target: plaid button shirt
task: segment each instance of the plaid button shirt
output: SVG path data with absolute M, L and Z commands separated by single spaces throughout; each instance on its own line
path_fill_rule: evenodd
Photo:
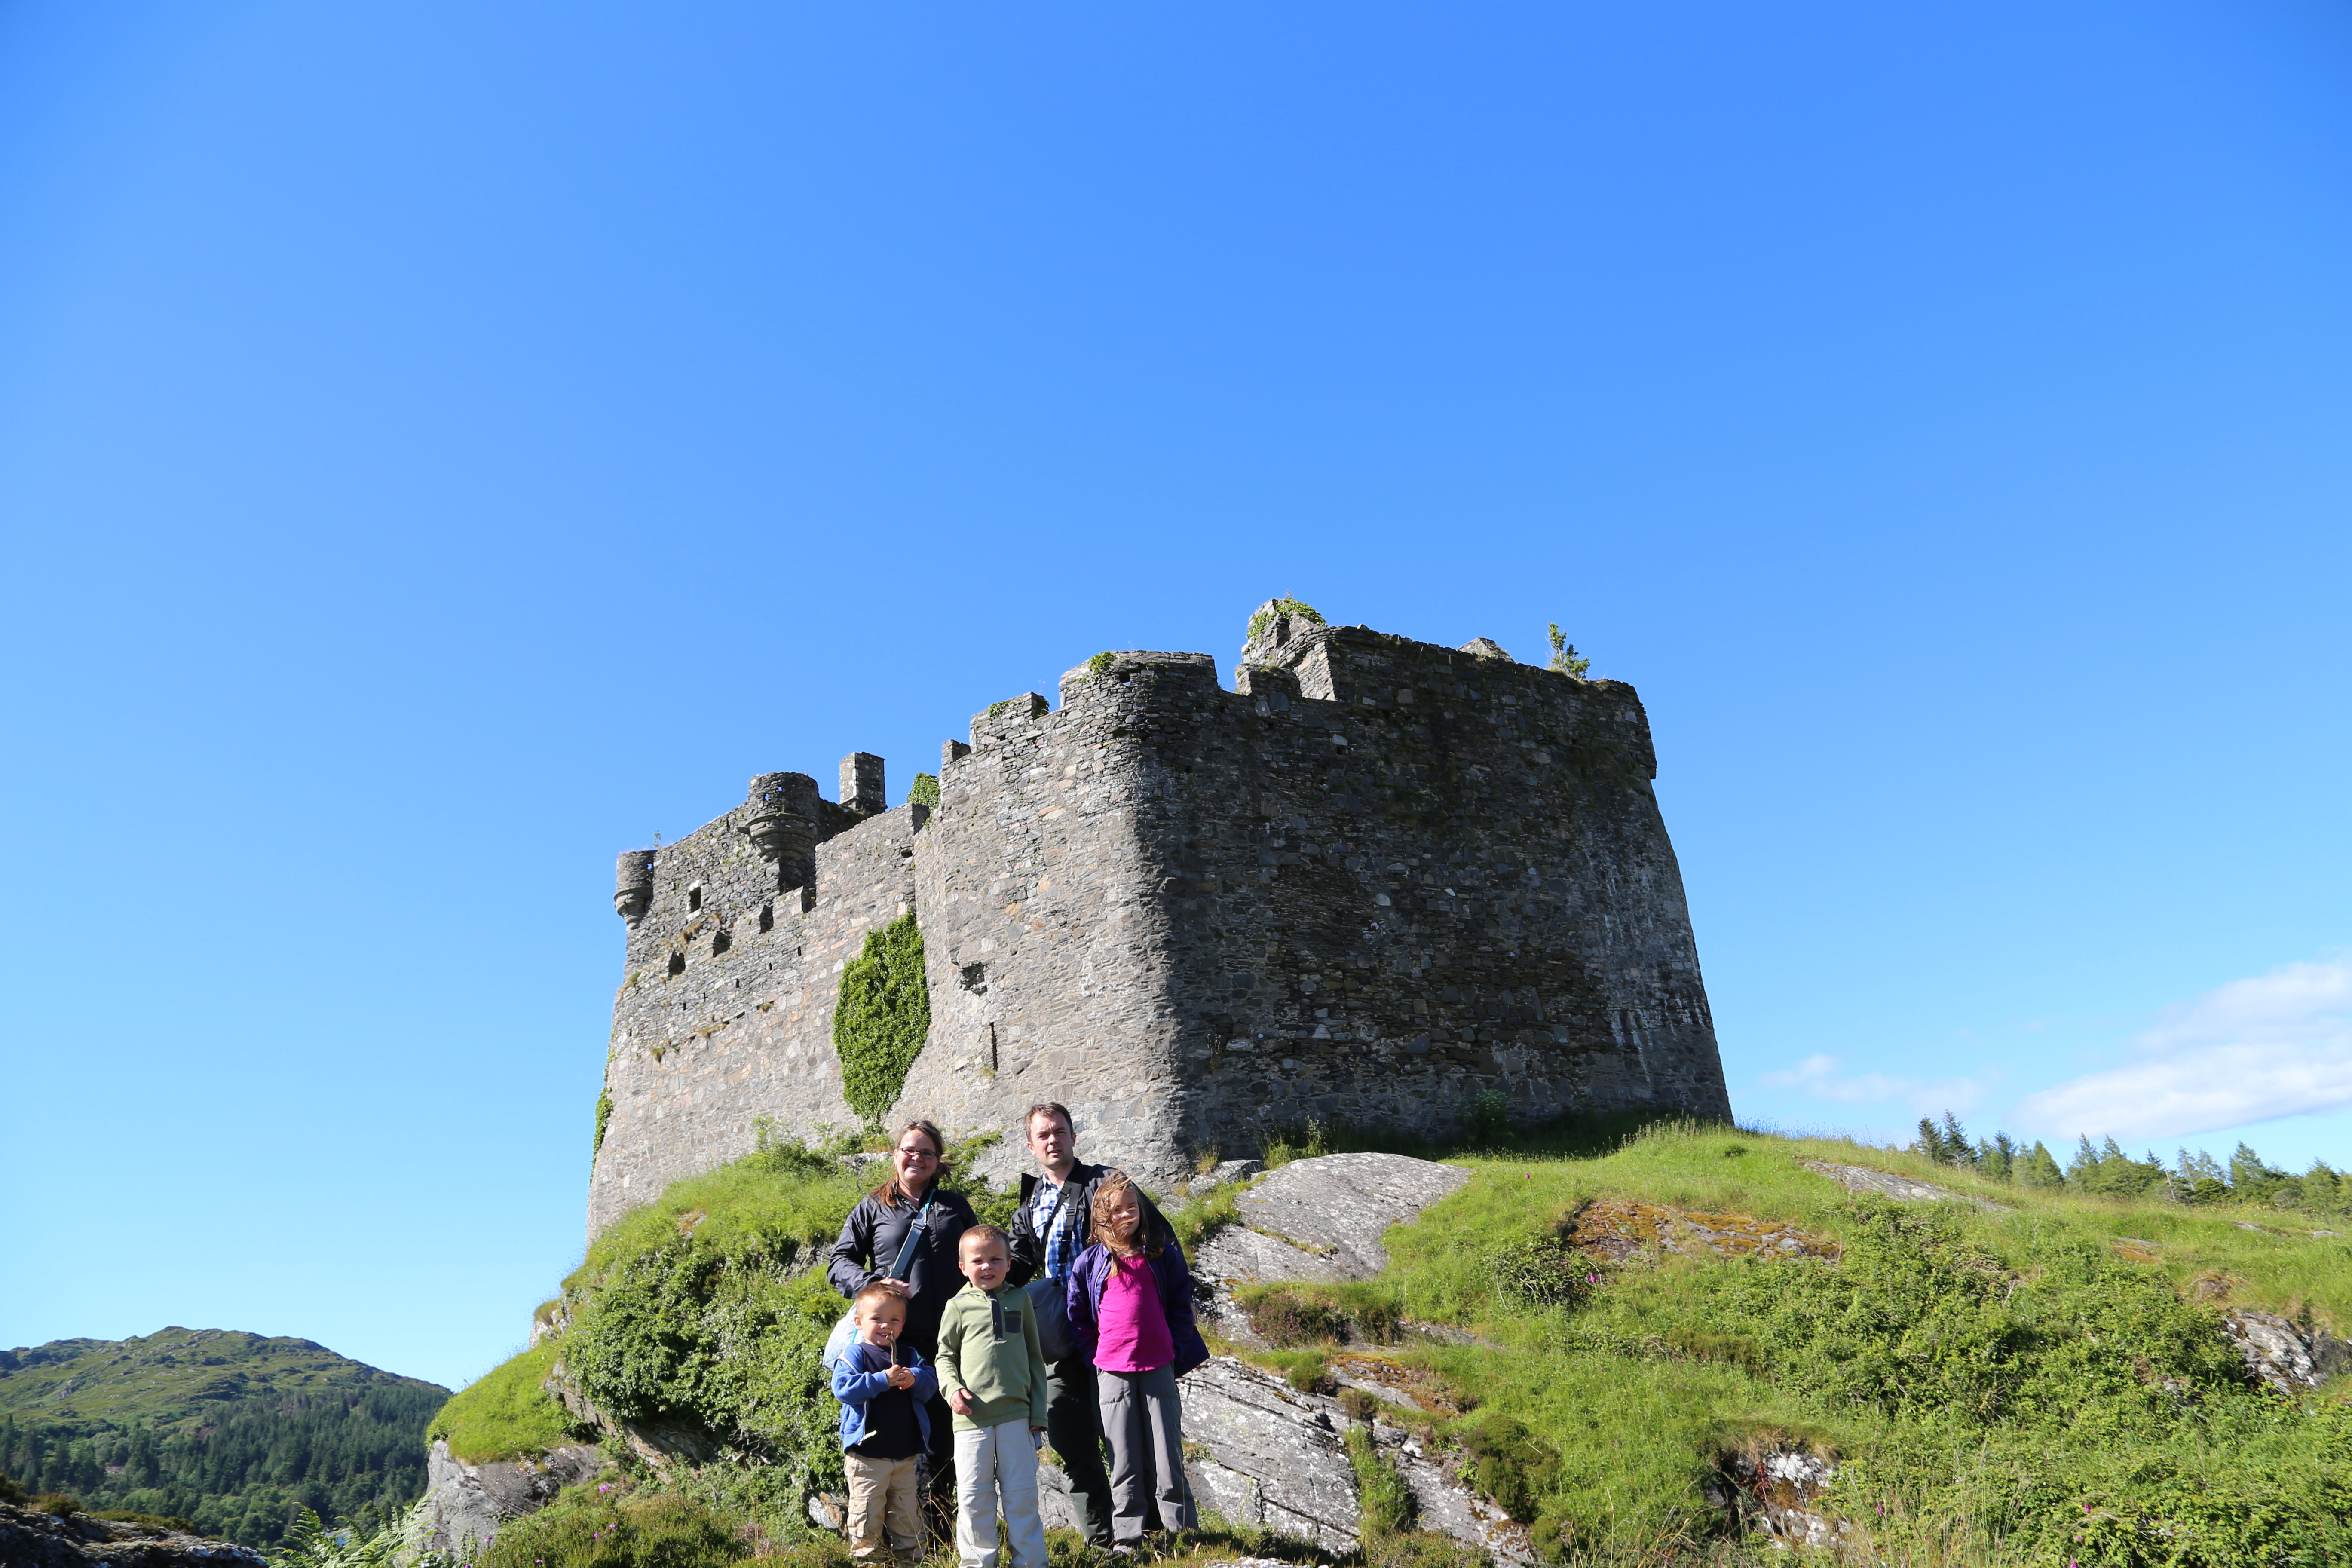
M 1075 1214 L 1073 1205 L 1063 1203 L 1059 1213 L 1055 1215 L 1050 1233 L 1045 1234 L 1044 1274 L 1051 1279 L 1066 1280 L 1076 1252 L 1073 1237 Z M 1056 1185 L 1041 1179 L 1030 1203 L 1033 1229 L 1044 1232 L 1048 1216 L 1066 1192 L 1067 1184 Z

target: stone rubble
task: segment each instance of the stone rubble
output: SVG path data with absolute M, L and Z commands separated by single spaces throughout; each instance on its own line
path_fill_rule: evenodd
M 264 1568 L 267 1559 L 261 1550 L 199 1536 L 96 1518 L 84 1512 L 62 1517 L 0 1502 L 0 1563 L 9 1568 Z
M 1830 1460 L 1800 1449 L 1775 1449 L 1758 1456 L 1732 1454 L 1723 1467 L 1733 1483 L 1735 1495 L 1718 1498 L 1780 1546 L 1829 1548 L 1853 1527 L 1851 1521 L 1832 1520 L 1812 1506 L 1835 1476 L 1836 1467 Z
M 2242 1357 L 2251 1374 L 2282 1393 L 2292 1394 L 2315 1388 L 2352 1365 L 2352 1344 L 2315 1329 L 2308 1331 L 2284 1316 L 2242 1309 L 2231 1309 L 2223 1314 L 2223 1331 Z

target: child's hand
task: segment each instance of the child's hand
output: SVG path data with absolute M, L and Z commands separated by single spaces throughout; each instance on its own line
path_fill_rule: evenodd
M 968 1389 L 959 1388 L 948 1394 L 948 1401 L 955 1414 L 969 1415 L 975 1412 L 977 1405 Z
M 901 1365 L 893 1365 L 887 1370 L 886 1377 L 893 1389 L 903 1390 L 911 1387 L 915 1381 L 915 1374 L 911 1368 Z

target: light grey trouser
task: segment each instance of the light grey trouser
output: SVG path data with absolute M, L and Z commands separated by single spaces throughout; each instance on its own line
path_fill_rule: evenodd
M 958 1488 L 957 1542 L 961 1568 L 997 1568 L 1000 1557 L 997 1527 L 998 1504 L 1001 1496 L 1006 1534 L 1014 1568 L 1046 1568 L 1047 1555 L 1040 1512 L 1036 1442 L 1028 1421 L 1024 1417 L 988 1427 L 953 1431 Z
M 1162 1526 L 1170 1530 L 1197 1530 L 1197 1519 L 1183 1468 L 1180 1394 L 1172 1366 L 1131 1373 L 1097 1369 L 1101 1425 L 1111 1453 L 1109 1480 L 1113 1501 L 1112 1531 L 1117 1542 L 1132 1543 L 1140 1541 L 1150 1507 L 1155 1501 Z

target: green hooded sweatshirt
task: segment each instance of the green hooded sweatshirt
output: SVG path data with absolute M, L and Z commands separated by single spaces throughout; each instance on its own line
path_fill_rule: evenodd
M 1046 1426 L 1046 1367 L 1027 1292 L 1008 1283 L 990 1295 L 969 1283 L 948 1302 L 940 1327 L 935 1364 L 942 1394 L 968 1389 L 977 1402 L 973 1415 L 955 1414 L 952 1424 L 959 1430 L 981 1429 L 1024 1419 L 1038 1428 Z

